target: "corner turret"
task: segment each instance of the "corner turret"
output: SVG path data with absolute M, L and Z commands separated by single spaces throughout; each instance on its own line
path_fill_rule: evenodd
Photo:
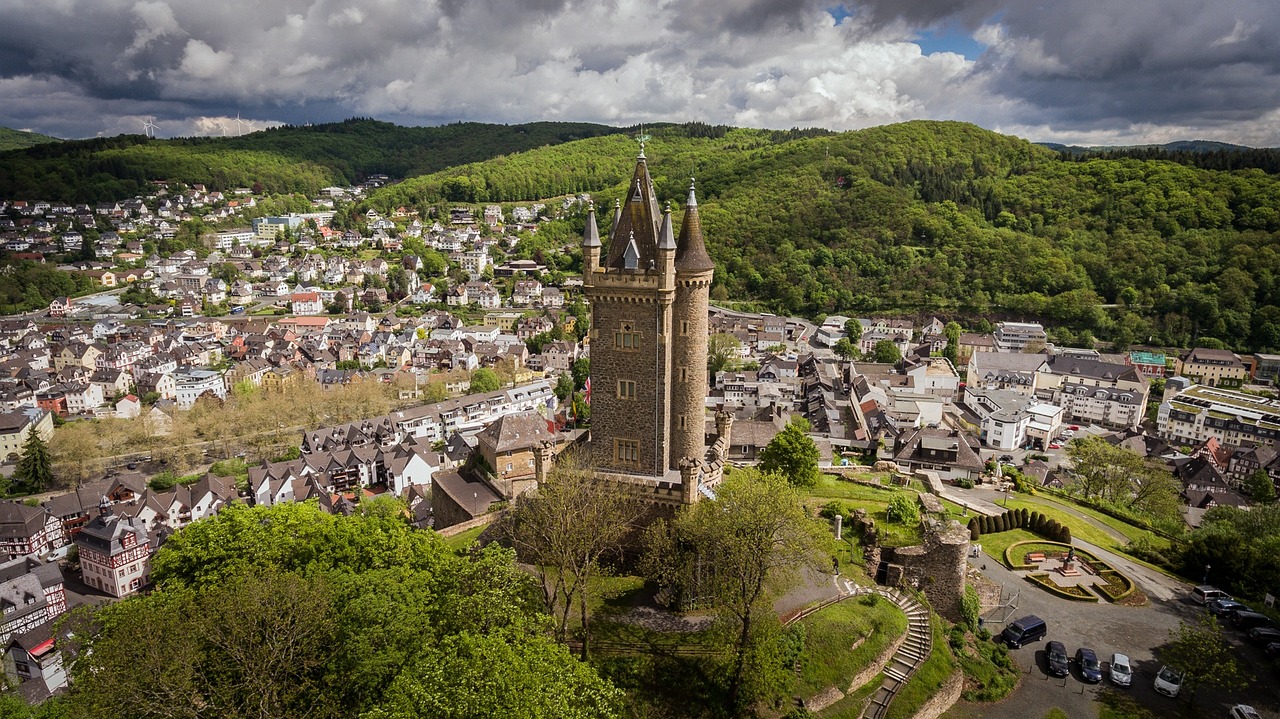
M 694 182 L 692 177 L 686 205 L 686 210 L 677 246 L 675 266 L 678 273 L 699 273 L 715 270 L 715 264 L 706 251 L 697 203 Z
M 595 215 L 594 202 L 589 204 L 582 246 L 583 250 L 584 276 L 584 283 L 589 283 L 591 275 L 599 266 L 601 244 Z

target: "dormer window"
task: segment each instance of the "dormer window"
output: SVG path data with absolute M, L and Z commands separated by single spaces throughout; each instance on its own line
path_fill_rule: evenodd
M 635 242 L 634 233 L 631 233 L 628 244 L 624 252 L 623 260 L 625 269 L 633 270 L 638 269 L 639 252 Z

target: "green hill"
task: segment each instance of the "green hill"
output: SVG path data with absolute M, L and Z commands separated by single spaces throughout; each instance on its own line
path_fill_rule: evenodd
M 313 192 L 326 185 L 354 183 L 375 172 L 401 178 L 533 148 L 623 131 L 619 128 L 583 123 L 534 123 L 519 125 L 460 123 L 436 127 L 403 127 L 371 120 L 355 119 L 337 123 L 302 127 L 284 126 L 237 137 L 154 140 L 134 135 L 51 144 L 0 154 L 0 196 L 88 202 L 133 197 L 149 180 L 162 179 L 203 183 L 220 190 L 259 183 L 269 192 Z
M 26 148 L 41 144 L 63 142 L 58 138 L 42 135 L 36 133 L 0 127 L 0 151 L 20 149 Z
M 961 123 L 917 121 L 834 135 L 684 126 L 655 129 L 647 154 L 660 197 L 682 203 L 690 171 L 697 174 L 701 214 L 718 270 L 712 296 L 720 300 L 759 300 L 778 312 L 807 314 L 899 312 L 1042 319 L 1065 341 L 1098 338 L 1186 345 L 1194 341 L 1253 349 L 1280 349 L 1280 183 L 1262 170 L 1214 171 L 1161 160 L 1066 158 L 1046 148 Z M 406 203 L 422 206 L 451 201 L 518 201 L 589 190 L 604 204 L 621 197 L 634 160 L 634 143 L 611 135 L 535 150 L 419 177 L 374 193 L 367 201 L 383 209 Z M 567 229 L 580 231 L 580 217 Z

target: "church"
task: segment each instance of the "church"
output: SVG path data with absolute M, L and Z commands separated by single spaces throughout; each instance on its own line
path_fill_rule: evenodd
M 634 494 L 659 504 L 689 504 L 714 494 L 728 453 L 732 416 L 717 412 L 714 443 L 707 447 L 706 412 L 709 294 L 715 267 L 705 247 L 694 187 L 690 187 L 679 236 L 674 232 L 670 205 L 660 210 L 642 146 L 625 198 L 616 203 L 605 257 L 593 207 L 589 210 L 583 241 L 583 286 L 591 308 L 590 352 L 592 393 L 590 455 L 592 468 L 600 479 L 621 484 Z

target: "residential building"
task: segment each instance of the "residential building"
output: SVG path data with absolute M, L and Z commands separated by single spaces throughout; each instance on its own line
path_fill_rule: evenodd
M 60 519 L 43 507 L 32 507 L 14 500 L 0 501 L 0 555 L 10 560 L 28 555 L 47 556 L 67 545 Z
M 1173 443 L 1195 446 L 1211 438 L 1216 438 L 1221 445 L 1233 448 L 1247 445 L 1275 447 L 1280 436 L 1280 401 L 1231 390 L 1203 385 L 1191 385 L 1183 389 L 1171 378 L 1157 416 L 1157 430 L 1160 436 Z
M 44 563 L 32 557 L 18 557 L 0 563 L 0 643 L 7 642 L 14 637 L 23 634 L 49 622 L 63 614 L 67 608 L 63 576 L 56 563 Z
M 1162 352 L 1150 350 L 1131 350 L 1126 356 L 1126 363 L 1132 366 L 1143 376 L 1149 379 L 1166 376 L 1167 368 L 1166 355 Z
M 0 413 L 0 460 L 14 462 L 21 458 L 25 443 L 33 426 L 38 436 L 47 443 L 52 437 L 54 431 L 52 413 L 39 408 L 26 408 L 26 409 L 12 412 Z
M 205 369 L 189 369 L 182 372 L 176 373 L 174 378 L 175 382 L 176 402 L 179 409 L 190 409 L 200 397 L 206 395 L 214 397 L 220 400 L 226 398 L 227 388 L 221 372 Z
M 924 428 L 903 433 L 896 441 L 894 447 L 894 462 L 910 471 L 922 469 L 935 471 L 942 477 L 948 479 L 976 479 L 981 473 L 983 466 L 976 448 L 970 445 L 964 435 L 952 430 Z
M 1036 397 L 1063 408 L 1065 421 L 1095 424 L 1111 428 L 1128 429 L 1137 427 L 1145 417 L 1150 383 L 1133 366 L 1071 356 L 1058 355 L 1050 358 L 1049 374 L 1037 377 Z
M 88 585 L 116 597 L 122 597 L 134 592 L 149 582 L 150 540 L 145 522 L 137 517 L 115 516 L 110 502 L 104 497 L 99 506 L 98 515 L 82 527 L 73 540 L 78 550 L 83 581 Z
M 976 352 L 970 356 L 967 367 L 966 389 L 1011 390 L 1029 397 L 1035 394 L 1038 384 L 1038 376 L 1050 373 L 1050 357 L 1036 353 Z
M 1249 371 L 1238 355 L 1226 350 L 1195 348 L 1179 359 L 1177 373 L 1195 383 L 1212 387 L 1221 387 L 1231 389 L 1240 387 L 1249 380 Z
M 997 326 L 994 336 L 996 346 L 1000 352 L 1023 352 L 1029 346 L 1036 346 L 1043 347 L 1048 338 L 1041 324 L 1035 323 L 1001 322 Z

